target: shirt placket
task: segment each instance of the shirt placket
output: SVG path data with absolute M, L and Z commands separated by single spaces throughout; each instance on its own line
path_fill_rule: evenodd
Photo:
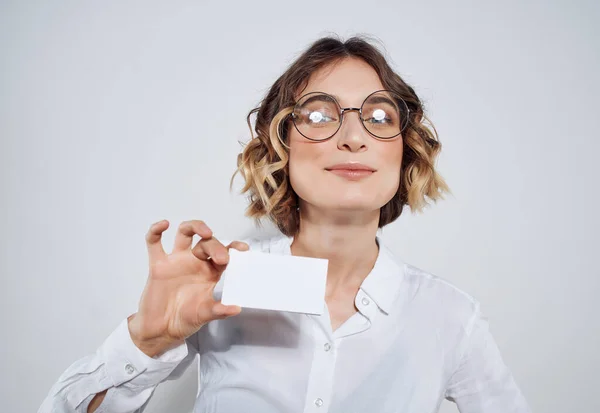
M 312 317 L 313 337 L 314 341 L 313 358 L 309 377 L 304 409 L 304 413 L 324 413 L 329 411 L 332 397 L 333 385 L 333 377 L 335 369 L 335 364 L 337 356 L 337 350 L 332 332 L 328 309 L 326 304 L 322 316 Z
M 355 305 L 360 310 L 334 332 L 332 332 L 329 311 L 326 305 L 321 317 L 310 317 L 314 319 L 313 328 L 314 346 L 313 353 L 313 359 L 308 382 L 304 413 L 321 413 L 328 412 L 331 405 L 335 367 L 339 346 L 344 337 L 362 332 L 370 328 L 371 322 L 375 309 L 371 299 L 360 289 L 355 300 Z

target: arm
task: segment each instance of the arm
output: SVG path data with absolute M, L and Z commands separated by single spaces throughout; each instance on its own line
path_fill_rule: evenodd
M 94 354 L 85 357 L 75 362 L 64 372 L 53 386 L 37 413 L 85 413 L 89 412 L 134 413 L 142 412 L 158 384 L 166 380 L 172 380 L 180 377 L 193 361 L 197 352 L 196 334 L 192 335 L 182 344 L 165 352 L 159 356 L 151 357 L 142 352 L 134 343 L 129 332 L 127 320 L 123 320 Z M 99 393 L 105 395 L 95 397 Z M 95 398 L 94 404 L 90 402 Z
M 183 222 L 178 229 L 172 254 L 166 254 L 161 241 L 163 232 L 168 228 L 170 222 L 163 220 L 152 225 L 146 235 L 146 242 L 149 258 L 149 274 L 136 314 L 121 323 L 102 345 L 95 354 L 79 360 L 69 367 L 54 385 L 37 413 L 81 413 L 94 412 L 129 413 L 142 412 L 158 384 L 165 380 L 179 377 L 192 361 L 197 353 L 197 333 L 202 326 L 213 320 L 235 316 L 241 311 L 241 307 L 224 305 L 213 298 L 213 291 L 229 261 L 229 247 L 245 252 L 250 247 L 243 242 L 235 241 L 225 246 L 212 236 L 212 232 L 203 221 L 195 220 Z M 201 239 L 193 246 L 193 238 L 197 234 Z
M 490 332 L 487 320 L 481 313 L 478 304 L 467 331 L 464 342 L 462 356 L 459 364 L 449 380 L 446 390 L 446 398 L 456 403 L 461 413 L 530 413 L 531 411 L 525 399 L 508 368 L 505 364 L 498 348 Z

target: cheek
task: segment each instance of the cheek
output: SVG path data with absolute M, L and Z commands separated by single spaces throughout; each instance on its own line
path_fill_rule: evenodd
M 289 144 L 290 148 L 289 153 L 289 176 L 290 184 L 295 193 L 303 200 L 311 204 L 318 204 L 329 201 L 333 197 L 339 196 L 340 192 L 344 192 L 344 186 L 338 185 L 333 189 L 330 184 L 336 182 L 324 168 L 330 164 L 335 156 L 337 149 L 336 142 L 332 139 L 320 142 L 316 142 L 308 140 L 298 134 L 290 134 Z
M 395 166 L 394 167 L 398 174 L 399 176 L 403 158 L 404 153 L 403 152 L 404 148 L 403 141 L 399 140 L 396 144 L 392 151 L 390 151 L 390 163 Z
M 403 156 L 403 142 L 400 138 L 399 140 L 391 142 L 379 142 L 382 144 L 377 146 L 377 159 L 379 160 L 378 164 L 381 166 L 386 168 L 386 170 L 395 170 L 399 172 L 401 167 Z
M 322 170 L 330 157 L 333 149 L 331 146 L 333 144 L 332 140 L 320 142 L 311 141 L 304 138 L 296 131 L 294 130 L 295 133 L 291 133 L 289 139 L 289 155 L 290 169 L 307 169 L 307 172 Z
M 323 142 L 315 143 L 304 139 L 296 134 L 290 134 L 289 144 L 290 148 L 289 153 L 289 175 L 290 183 L 295 192 L 302 198 L 305 198 L 310 187 L 314 185 L 320 170 L 319 166 L 325 153 Z
M 400 169 L 403 157 L 403 152 L 404 148 L 403 139 L 399 139 L 398 141 L 394 142 L 394 146 L 391 151 L 389 151 L 391 159 L 391 162 L 395 164 L 396 165 L 398 169 Z
M 396 193 L 400 184 L 401 176 L 401 170 L 403 155 L 403 148 L 402 141 L 398 141 L 387 147 L 378 154 L 381 161 L 380 164 L 384 169 L 381 178 L 385 181 L 381 183 L 392 196 Z

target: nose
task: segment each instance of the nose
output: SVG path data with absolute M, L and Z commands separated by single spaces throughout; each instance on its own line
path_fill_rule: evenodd
M 363 151 L 367 149 L 367 142 L 369 138 L 360 118 L 359 108 L 345 108 L 343 111 L 342 125 L 338 133 L 338 138 L 337 145 L 340 150 L 347 150 L 354 152 Z M 348 112 L 355 112 L 355 115 L 350 113 Z

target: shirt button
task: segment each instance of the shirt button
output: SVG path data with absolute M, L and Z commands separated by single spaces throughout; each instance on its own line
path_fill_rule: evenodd
M 368 298 L 364 297 L 362 300 L 362 304 L 365 305 L 365 306 L 370 304 L 370 300 Z
M 327 352 L 331 350 L 331 345 L 329 343 L 325 343 L 324 346 L 324 350 Z
M 129 374 L 133 374 L 135 370 L 135 368 L 130 364 L 126 364 L 125 367 L 125 371 Z
M 317 398 L 314 403 L 317 407 L 321 407 L 323 404 L 323 400 L 321 398 Z

